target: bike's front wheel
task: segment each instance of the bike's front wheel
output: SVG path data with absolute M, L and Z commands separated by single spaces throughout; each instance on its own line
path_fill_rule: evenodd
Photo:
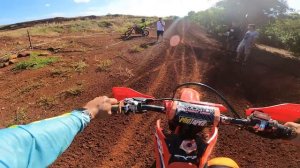
M 144 36 L 148 36 L 149 35 L 149 31 L 148 30 L 144 30 L 143 35 Z

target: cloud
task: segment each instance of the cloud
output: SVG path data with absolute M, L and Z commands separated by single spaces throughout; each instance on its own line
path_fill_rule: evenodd
M 51 6 L 48 2 L 46 5 L 45 3 L 45 7 L 50 7 Z
M 55 13 L 51 13 L 47 15 L 47 18 L 51 17 L 49 18 L 56 17 L 64 17 L 68 16 L 64 13 L 58 12 L 53 12 Z
M 89 0 L 74 0 L 75 3 L 89 3 L 91 1 Z

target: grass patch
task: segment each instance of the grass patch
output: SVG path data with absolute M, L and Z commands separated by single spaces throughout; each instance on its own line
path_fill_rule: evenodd
M 43 96 L 39 98 L 36 103 L 45 110 L 53 108 L 56 104 L 57 103 L 55 99 L 56 98 L 51 97 Z
M 75 72 L 79 72 L 79 73 L 83 72 L 86 68 L 87 67 L 89 66 L 85 63 L 85 62 L 81 60 L 82 61 L 77 62 L 72 64 L 72 67 Z
M 99 72 L 109 71 L 113 63 L 112 60 L 108 59 L 107 60 L 103 60 L 101 61 L 97 64 L 97 68 L 96 71 Z
M 31 90 L 35 90 L 40 88 L 44 86 L 45 85 L 40 82 L 35 82 L 33 83 L 32 83 L 25 87 L 23 87 L 20 89 L 19 90 L 20 93 L 23 94 L 30 92 Z
M 144 51 L 142 50 L 144 49 L 139 46 L 133 46 L 130 50 L 129 48 L 129 53 L 138 53 L 142 51 Z
M 12 70 L 16 71 L 20 70 L 33 69 L 37 69 L 45 67 L 45 66 L 53 63 L 58 61 L 60 59 L 57 57 L 45 57 L 37 56 L 41 54 L 40 53 L 32 52 L 29 59 L 24 61 L 18 62 Z
M 81 95 L 82 91 L 83 93 L 83 88 L 80 84 L 79 86 L 75 86 L 64 91 L 61 93 L 66 97 L 75 97 Z

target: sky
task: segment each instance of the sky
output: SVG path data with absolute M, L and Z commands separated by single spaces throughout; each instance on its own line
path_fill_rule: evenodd
M 126 14 L 148 16 L 168 16 L 172 15 L 181 16 L 185 16 L 190 11 L 198 11 L 207 9 L 215 4 L 219 0 L 0 0 L 0 25 L 10 24 L 20 22 L 53 17 L 71 17 L 91 15 L 105 15 L 109 13 L 112 14 Z M 300 0 L 288 0 L 290 6 L 300 11 Z

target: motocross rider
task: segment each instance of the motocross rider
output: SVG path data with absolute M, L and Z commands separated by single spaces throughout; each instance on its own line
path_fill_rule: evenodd
M 116 99 L 106 97 L 105 95 L 100 97 L 97 97 L 89 102 L 82 108 L 76 109 L 69 113 L 56 117 L 34 122 L 27 125 L 19 125 L 0 130 L 0 168 L 4 167 L 5 168 L 11 167 L 15 168 L 20 167 L 46 167 L 53 163 L 70 145 L 76 135 L 84 129 L 94 117 L 104 118 L 112 114 L 111 109 L 112 105 L 117 103 Z M 298 134 L 297 139 L 300 145 L 300 124 L 288 122 L 286 126 L 295 128 Z M 221 161 L 228 162 L 232 162 L 231 160 L 221 159 L 216 160 L 212 159 L 211 162 L 219 163 Z
M 137 30 L 138 28 L 140 32 L 141 30 L 141 32 L 144 36 L 144 29 L 146 28 L 147 24 L 146 23 L 146 19 L 144 18 L 142 18 L 140 23 L 137 25 Z

